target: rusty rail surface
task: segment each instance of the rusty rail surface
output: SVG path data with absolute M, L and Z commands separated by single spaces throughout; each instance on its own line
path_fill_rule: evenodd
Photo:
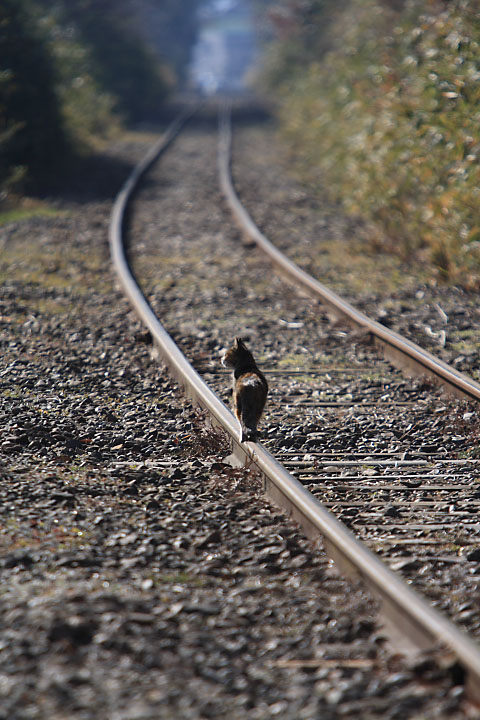
M 313 539 L 322 536 L 328 554 L 345 574 L 361 578 L 379 603 L 381 616 L 393 642 L 402 650 L 420 650 L 441 646 L 445 651 L 448 658 L 454 657 L 465 670 L 467 691 L 471 699 L 480 703 L 480 650 L 469 638 L 435 610 L 371 552 L 307 490 L 260 444 L 241 443 L 238 422 L 230 411 L 195 371 L 158 320 L 135 280 L 127 261 L 124 245 L 124 229 L 126 208 L 142 176 L 173 142 L 186 119 L 182 117 L 173 124 L 132 173 L 121 190 L 114 204 L 109 231 L 112 261 L 124 290 L 141 319 L 150 330 L 157 350 L 193 403 L 208 412 L 212 424 L 222 427 L 231 438 L 233 463 L 247 464 L 263 478 L 264 492 L 270 500 L 284 509 L 300 524 L 307 536 Z M 221 145 L 226 146 L 223 138 Z

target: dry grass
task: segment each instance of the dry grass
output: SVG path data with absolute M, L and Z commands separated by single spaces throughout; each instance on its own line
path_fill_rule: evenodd
M 218 492 L 228 497 L 245 493 L 253 494 L 260 494 L 262 490 L 262 481 L 260 475 L 247 466 L 242 468 L 235 468 L 219 463 L 218 469 L 214 469 L 209 478 L 209 483 L 211 488 Z

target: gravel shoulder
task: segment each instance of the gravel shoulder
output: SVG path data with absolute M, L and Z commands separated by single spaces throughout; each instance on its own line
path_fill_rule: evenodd
M 437 670 L 429 656 L 409 660 L 392 653 L 384 641 L 375 603 L 361 589 L 340 579 L 321 550 L 305 541 L 294 525 L 262 499 L 257 479 L 245 470 L 233 470 L 221 461 L 229 451 L 224 437 L 207 429 L 151 354 L 147 336 L 119 292 L 109 266 L 107 231 L 112 197 L 123 179 L 123 170 L 142 155 L 148 143 L 140 138 L 115 145 L 105 176 L 99 168 L 100 195 L 92 185 L 83 197 L 64 200 L 58 217 L 26 220 L 0 227 L 2 289 L 0 299 L 2 363 L 0 370 L 0 577 L 0 718 L 11 720 L 32 718 L 128 720 L 154 718 L 327 718 L 359 716 L 366 718 L 469 717 L 462 690 L 449 670 Z M 169 292 L 183 293 L 174 264 L 194 202 L 183 184 L 164 169 L 144 187 L 152 202 L 136 221 L 138 234 L 170 237 L 169 272 L 157 281 L 166 303 Z M 214 243 L 224 229 L 215 226 L 219 218 L 202 197 L 206 193 L 216 202 L 214 160 L 203 178 L 197 160 L 211 140 L 209 127 L 190 135 L 181 162 L 199 169 L 193 189 L 206 209 L 196 225 Z M 185 302 L 205 306 L 204 328 L 176 323 L 185 343 L 207 331 L 211 294 L 207 283 L 185 293 Z M 160 221 L 154 197 L 169 190 Z M 215 352 L 226 326 L 203 352 Z M 244 316 L 245 328 L 252 321 L 247 307 Z

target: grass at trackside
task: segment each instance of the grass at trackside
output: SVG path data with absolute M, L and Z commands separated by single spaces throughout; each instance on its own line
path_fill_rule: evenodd
M 66 211 L 55 208 L 43 203 L 26 198 L 22 198 L 12 202 L 4 209 L 0 206 L 0 226 L 10 223 L 26 220 L 37 217 L 55 217 L 67 215 Z

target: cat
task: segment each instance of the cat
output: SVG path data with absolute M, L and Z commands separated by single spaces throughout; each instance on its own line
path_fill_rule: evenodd
M 236 337 L 232 346 L 222 351 L 222 365 L 233 368 L 233 402 L 235 414 L 240 423 L 242 432 L 241 441 L 256 442 L 258 434 L 257 427 L 265 406 L 268 390 L 268 385 L 265 377 L 257 366 L 252 354 L 240 337 Z

